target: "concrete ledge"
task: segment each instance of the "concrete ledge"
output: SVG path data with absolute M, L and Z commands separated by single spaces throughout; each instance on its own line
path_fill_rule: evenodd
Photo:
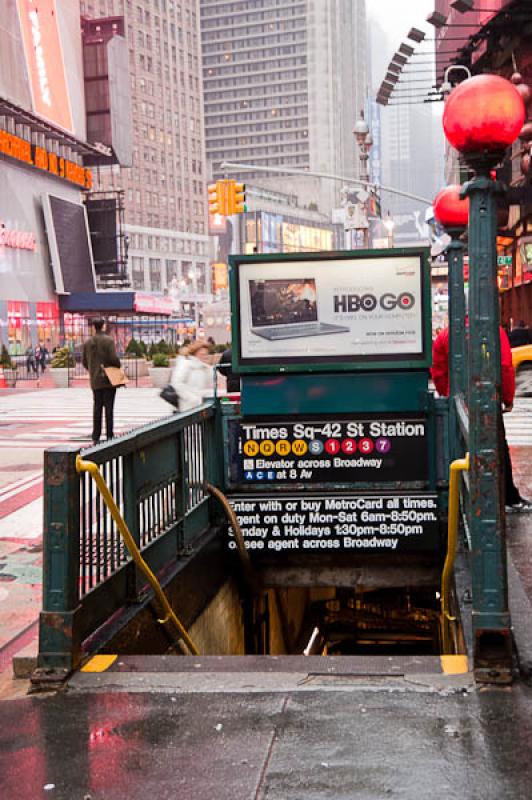
M 37 667 L 38 645 L 38 640 L 34 639 L 17 653 L 12 660 L 13 670 L 13 674 L 16 679 L 28 679 Z
M 508 570 L 509 604 L 512 622 L 513 635 L 518 658 L 519 670 L 522 678 L 528 682 L 532 682 L 532 605 L 522 585 L 520 577 L 514 565 L 510 554 L 508 560 Z

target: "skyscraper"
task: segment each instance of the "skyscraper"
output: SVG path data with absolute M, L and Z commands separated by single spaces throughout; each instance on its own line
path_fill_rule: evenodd
M 95 177 L 99 189 L 118 187 L 124 189 L 126 232 L 129 238 L 129 260 L 133 289 L 159 292 L 178 289 L 181 296 L 186 291 L 192 302 L 210 294 L 206 216 L 206 178 L 198 0 L 81 0 L 81 12 L 88 18 L 103 18 L 116 15 L 124 17 L 124 30 L 128 45 L 132 103 L 134 144 L 132 169 L 101 169 Z
M 366 31 L 365 0 L 338 0 L 334 3 L 312 0 L 200 0 L 207 158 L 211 162 L 214 177 L 222 177 L 222 161 L 237 161 L 265 166 L 286 166 L 353 176 L 358 174 L 358 162 L 352 128 L 366 101 Z M 325 181 L 319 196 L 324 204 L 330 203 L 340 186 Z M 290 177 L 290 188 L 305 194 L 310 184 Z M 264 173 L 246 172 L 239 177 L 263 178 Z

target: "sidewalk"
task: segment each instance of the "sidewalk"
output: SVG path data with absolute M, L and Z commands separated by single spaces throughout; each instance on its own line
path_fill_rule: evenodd
M 43 453 L 45 449 L 66 443 L 89 444 L 92 419 L 92 394 L 89 388 L 51 389 L 30 389 L 0 390 L 0 672 L 10 675 L 12 657 L 26 650 L 34 651 L 36 644 L 38 615 L 41 607 L 42 568 L 42 535 Z M 128 388 L 117 393 L 115 412 L 115 432 L 120 434 L 165 416 L 171 411 L 170 406 L 159 398 L 157 388 Z

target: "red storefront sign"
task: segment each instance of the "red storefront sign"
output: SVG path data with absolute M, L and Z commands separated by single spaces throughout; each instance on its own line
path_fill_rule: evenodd
M 28 232 L 14 229 L 7 228 L 4 223 L 0 220 L 0 245 L 17 249 L 36 251 L 36 241 L 35 236 L 32 232 Z

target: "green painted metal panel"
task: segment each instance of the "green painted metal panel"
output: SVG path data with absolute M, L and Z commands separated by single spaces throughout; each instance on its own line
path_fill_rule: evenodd
M 243 415 L 267 415 L 349 413 L 417 411 L 425 409 L 428 386 L 428 370 L 417 371 L 327 375 L 280 375 L 268 377 L 243 376 L 241 402 Z

